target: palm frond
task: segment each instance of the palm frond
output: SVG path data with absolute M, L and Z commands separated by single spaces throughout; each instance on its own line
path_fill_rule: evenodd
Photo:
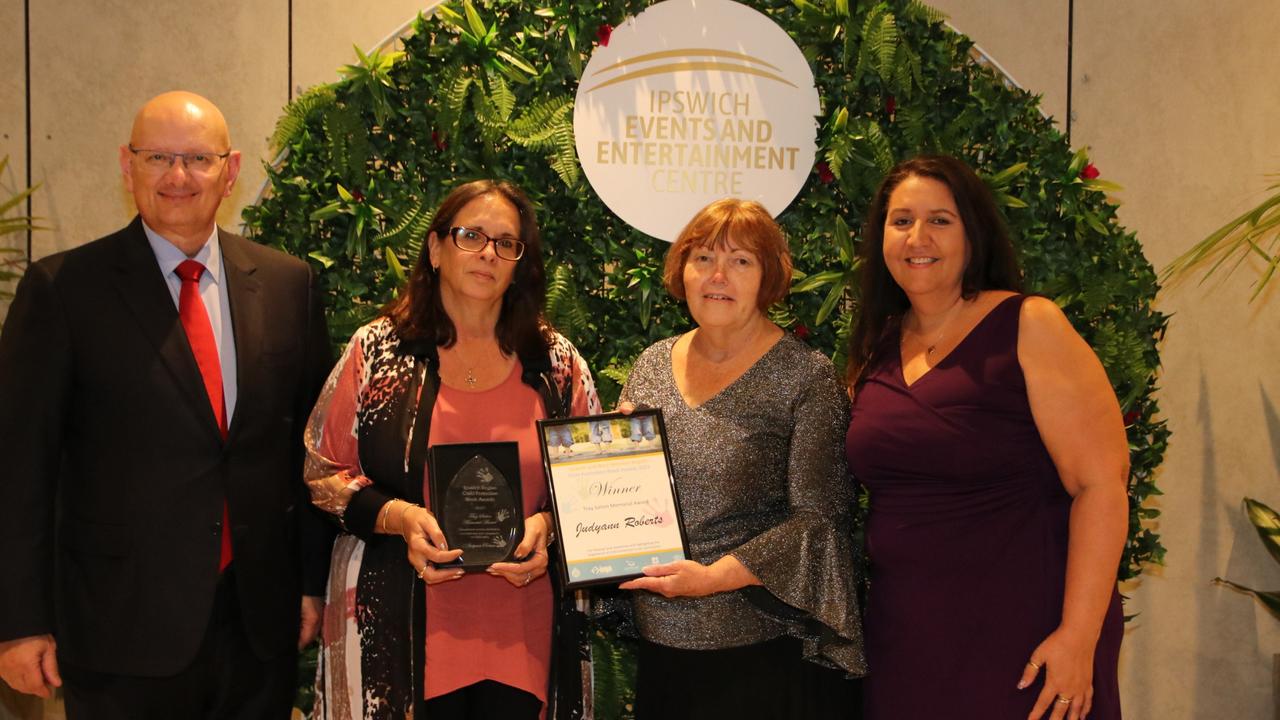
M 1255 284 L 1251 298 L 1256 297 L 1271 279 L 1276 265 L 1280 263 L 1280 252 L 1276 252 L 1276 247 L 1280 242 L 1280 192 L 1276 192 L 1254 207 L 1242 213 L 1219 228 L 1174 260 L 1161 271 L 1161 280 L 1168 281 L 1184 277 L 1195 268 L 1208 265 L 1200 282 L 1206 281 L 1233 257 L 1237 261 L 1226 268 L 1228 276 L 1249 255 L 1258 255 L 1266 265 Z M 1280 184 L 1270 186 L 1269 190 L 1280 190 Z

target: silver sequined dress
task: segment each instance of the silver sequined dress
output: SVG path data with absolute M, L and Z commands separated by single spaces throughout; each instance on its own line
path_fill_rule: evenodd
M 842 447 L 850 409 L 829 360 L 788 333 L 736 381 L 697 408 L 689 408 L 678 391 L 672 371 L 671 353 L 675 337 L 654 344 L 638 358 L 621 397 L 641 407 L 662 407 L 683 515 L 693 559 L 708 565 L 731 553 L 763 582 L 764 588 L 755 587 L 699 598 L 665 598 L 645 591 L 633 594 L 635 628 L 647 641 L 683 649 L 719 649 L 763 642 L 787 634 L 804 640 L 806 658 L 859 676 L 865 673 L 860 612 L 856 602 L 851 520 L 852 495 Z

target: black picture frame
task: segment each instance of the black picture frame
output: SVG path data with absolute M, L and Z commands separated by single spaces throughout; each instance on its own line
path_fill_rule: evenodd
M 691 558 L 661 408 L 645 408 L 625 414 L 619 412 L 538 421 L 538 436 L 557 535 L 556 556 L 567 589 L 616 584 L 641 576 L 643 566 Z M 628 447 L 611 447 L 617 441 L 611 429 L 607 444 L 596 429 L 603 423 L 610 428 L 621 428 L 624 421 L 630 430 L 625 437 Z M 605 532 L 627 536 L 616 554 L 603 554 L 609 547 Z M 587 442 L 572 441 L 565 453 L 565 431 L 572 439 L 586 433 Z M 611 491 L 609 485 L 616 477 L 621 484 Z M 636 498 L 627 497 L 634 486 Z

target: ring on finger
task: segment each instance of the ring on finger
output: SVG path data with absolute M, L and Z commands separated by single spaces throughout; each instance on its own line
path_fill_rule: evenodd
M 527 586 L 531 582 L 532 578 L 532 573 L 531 571 L 526 574 L 526 577 L 523 582 L 521 586 Z
M 1072 698 L 1062 695 L 1058 695 L 1056 699 L 1057 703 L 1065 704 L 1069 704 L 1072 702 Z
M 1029 660 L 1026 665 L 1031 667 L 1036 670 L 1039 670 L 1042 666 L 1041 664 L 1036 662 L 1033 660 Z
M 418 578 L 425 580 L 425 575 L 429 566 L 425 565 L 417 571 Z

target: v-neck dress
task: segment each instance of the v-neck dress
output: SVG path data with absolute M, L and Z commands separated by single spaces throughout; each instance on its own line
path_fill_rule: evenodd
M 672 374 L 671 352 L 676 338 L 659 341 L 638 358 L 621 397 L 641 407 L 661 407 L 692 559 L 708 565 L 731 553 L 761 580 L 764 585 L 697 598 L 666 598 L 644 591 L 632 595 L 637 631 L 648 641 L 672 648 L 706 650 L 740 647 L 789 636 L 803 641 L 805 658 L 856 676 L 864 673 L 860 616 L 856 599 L 851 526 L 851 491 L 840 442 L 847 424 L 847 403 L 830 360 L 788 333 L 728 387 L 696 408 L 687 406 Z
M 1017 354 L 1018 324 L 1023 295 L 999 303 L 950 354 L 908 387 L 904 379 L 896 331 L 888 333 L 878 362 L 856 394 L 846 441 L 850 470 L 869 489 L 870 509 L 866 532 L 870 566 L 870 587 L 865 618 L 869 675 L 864 684 L 866 720 L 911 720 L 942 717 L 958 720 L 1026 719 L 1042 687 L 1043 671 L 1032 686 L 1019 692 L 1015 686 L 1031 653 L 1061 622 L 1071 502 L 1034 423 Z M 1119 595 L 1114 590 L 1095 655 L 1091 720 L 1120 719 L 1116 666 L 1123 626 Z

